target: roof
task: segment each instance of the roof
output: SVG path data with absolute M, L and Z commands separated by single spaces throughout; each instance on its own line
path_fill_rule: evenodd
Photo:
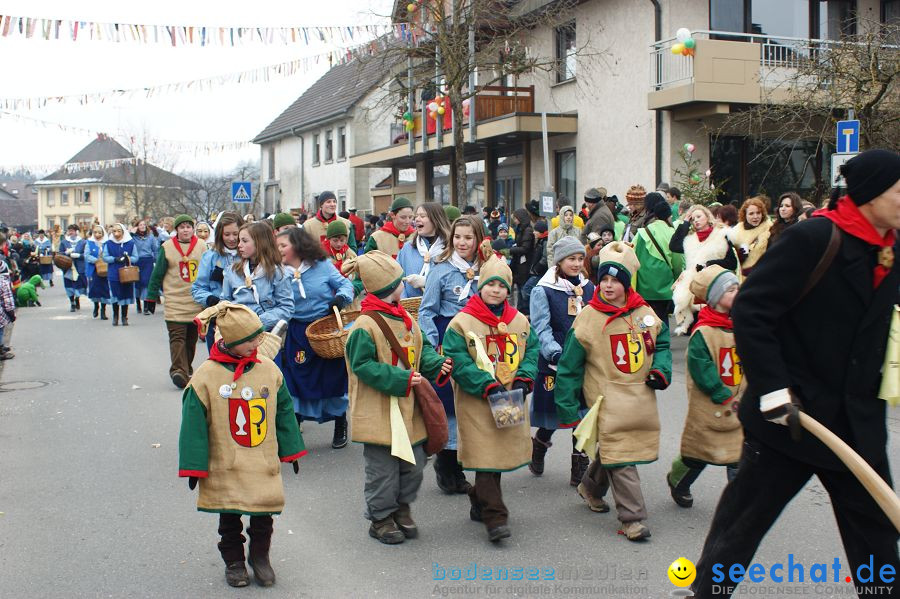
M 66 162 L 68 164 L 108 160 L 112 160 L 130 158 L 134 158 L 133 154 L 113 139 L 104 134 L 98 134 L 97 138 L 87 145 L 74 156 Z
M 28 180 L 9 180 L 0 182 L 0 198 L 9 199 L 37 199 L 37 190 L 32 186 L 32 182 Z
M 36 192 L 27 181 L 7 181 L 0 183 L 0 222 L 12 228 L 27 229 L 34 228 L 37 224 L 38 212 Z
M 333 67 L 327 72 L 253 139 L 253 143 L 259 144 L 289 135 L 292 130 L 305 128 L 320 122 L 343 116 L 385 77 L 386 71 L 383 61 L 372 58 L 363 61 L 356 59 Z

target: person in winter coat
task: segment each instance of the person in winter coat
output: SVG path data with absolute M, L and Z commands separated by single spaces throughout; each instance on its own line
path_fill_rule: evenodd
M 264 330 L 258 315 L 245 306 L 222 302 L 198 313 L 199 326 L 205 334 L 210 318 L 215 318 L 221 335 L 208 360 L 199 366 L 182 396 L 182 418 L 179 439 L 179 476 L 188 478 L 191 491 L 200 483 L 197 510 L 219 514 L 219 550 L 225 565 L 226 583 L 233 587 L 246 587 L 250 583 L 245 561 L 242 515 L 249 516 L 248 535 L 250 539 L 248 561 L 260 586 L 272 586 L 276 581 L 269 556 L 273 527 L 273 516 L 281 513 L 285 505 L 281 463 L 291 463 L 295 473 L 299 473 L 299 459 L 307 453 L 291 407 L 291 397 L 278 368 L 271 360 L 256 353 Z
M 776 218 L 770 229 L 768 246 L 771 247 L 784 231 L 798 222 L 803 210 L 802 200 L 798 194 L 794 192 L 786 192 L 779 197 Z
M 515 227 L 515 244 L 510 250 L 511 263 L 510 267 L 512 271 L 514 283 L 519 290 L 519 296 L 516 303 L 524 308 L 526 303 L 522 294 L 522 289 L 529 277 L 534 254 L 535 238 L 530 216 L 526 208 L 519 208 L 513 214 L 513 223 Z M 523 312 L 526 316 L 528 312 Z
M 728 270 L 736 271 L 738 264 L 734 249 L 727 237 L 727 229 L 721 225 L 716 225 L 709 209 L 701 205 L 694 205 L 684 215 L 685 220 L 676 230 L 669 243 L 669 249 L 674 252 L 684 253 L 685 267 L 675 284 L 673 291 L 674 313 L 676 324 L 673 334 L 680 335 L 687 333 L 693 320 L 693 314 L 697 309 L 694 303 L 694 297 L 690 290 L 690 283 L 694 275 L 705 267 L 716 264 Z
M 39 257 L 52 255 L 52 240 L 48 237 L 43 229 L 37 231 L 37 234 L 33 241 L 34 255 Z M 54 287 L 53 278 L 53 263 L 48 264 L 40 264 L 39 267 L 41 276 L 44 281 L 49 282 L 50 287 Z M 22 238 L 30 240 L 30 236 L 26 233 Z
M 7 346 L 3 345 L 4 335 L 4 329 L 16 320 L 16 303 L 11 284 L 9 269 L 6 260 L 0 259 L 0 361 L 12 359 L 14 355 Z
M 558 361 L 561 355 L 565 338 L 577 315 L 581 313 L 589 298 L 593 297 L 595 286 L 583 275 L 585 250 L 577 238 L 567 236 L 556 242 L 553 253 L 557 261 L 542 277 L 532 292 L 530 317 L 534 333 L 540 344 L 540 354 L 538 362 L 538 372 L 531 404 L 531 425 L 539 428 L 532 440 L 532 459 L 529 467 L 534 476 L 542 476 L 544 469 L 545 455 L 551 444 L 551 439 L 556 429 L 560 428 L 554 401 L 554 391 Z M 589 457 L 582 451 L 575 449 L 576 438 L 572 436 L 570 486 L 578 486 L 589 464 Z
M 404 271 L 404 298 L 420 297 L 423 295 L 427 276 L 439 256 L 443 253 L 447 246 L 451 224 L 442 206 L 435 202 L 426 202 L 416 207 L 414 223 L 415 236 L 406 243 L 400 250 L 396 259 Z
M 669 247 L 670 241 L 675 232 L 671 222 L 671 207 L 658 192 L 652 192 L 647 195 L 646 203 L 649 207 L 649 216 L 643 228 L 639 229 L 634 241 L 635 252 L 641 265 L 641 271 L 637 279 L 636 290 L 647 302 L 662 321 L 668 322 L 668 316 L 672 310 L 672 286 L 684 268 L 684 255 L 672 252 Z
M 40 274 L 35 274 L 25 282 L 19 285 L 16 291 L 16 300 L 19 307 L 41 306 L 37 292 L 37 289 L 43 287 L 43 280 Z
M 739 223 L 728 231 L 727 236 L 737 252 L 741 277 L 746 277 L 768 248 L 769 237 L 772 224 L 767 215 L 767 207 L 770 200 L 765 196 L 755 196 L 745 201 L 738 212 Z
M 78 225 L 71 224 L 67 228 L 67 234 L 59 241 L 58 253 L 66 255 L 72 259 L 73 266 L 63 274 L 65 292 L 70 301 L 70 313 L 80 309 L 80 297 L 86 290 L 86 281 L 84 253 L 85 241 L 81 236 Z
M 211 307 L 219 302 L 225 274 L 233 265 L 237 258 L 238 253 L 239 231 L 243 221 L 239 213 L 227 211 L 220 214 L 217 220 L 212 248 L 206 250 L 201 257 L 196 278 L 191 286 L 191 294 L 195 302 L 203 307 Z M 215 341 L 214 334 L 209 334 L 206 338 L 207 347 L 210 352 Z M 215 331 L 215 319 L 210 321 L 209 329 Z
M 550 230 L 546 245 L 547 257 L 547 264 L 556 264 L 553 254 L 553 248 L 560 239 L 565 236 L 570 236 L 580 240 L 582 229 L 575 226 L 575 214 L 574 210 L 571 206 L 565 205 L 559 209 L 559 226 Z
M 885 594 L 885 583 L 875 572 L 899 572 L 898 532 L 870 494 L 834 453 L 799 424 L 800 409 L 842 439 L 890 485 L 891 467 L 888 457 L 887 401 L 878 398 L 893 311 L 900 300 L 900 241 L 900 157 L 895 151 L 867 150 L 847 162 L 841 170 L 847 184 L 847 195 L 834 198 L 819 215 L 788 228 L 762 257 L 742 287 L 732 312 L 735 340 L 749 387 L 740 402 L 739 415 L 746 437 L 736 478 L 723 489 L 698 563 L 693 588 L 696 597 L 724 596 L 732 590 L 716 581 L 715 563 L 739 564 L 747 569 L 762 540 L 787 505 L 815 474 L 828 494 L 851 573 L 870 571 L 868 579 L 852 576 L 859 595 Z M 837 250 L 829 261 L 826 256 L 829 246 Z M 819 268 L 817 281 L 810 276 Z
M 101 320 L 108 320 L 106 306 L 111 303 L 110 291 L 107 274 L 101 275 L 97 266 L 98 262 L 105 264 L 102 255 L 104 245 L 107 240 L 106 232 L 101 225 L 93 225 L 90 238 L 86 241 L 84 257 L 86 265 L 85 272 L 89 282 L 87 293 L 89 300 L 94 303 L 93 318 L 100 317 Z
M 326 230 L 326 241 L 323 247 L 327 256 L 334 267 L 341 273 L 343 262 L 356 258 L 357 254 L 349 248 L 348 241 L 350 233 L 342 221 L 331 222 Z M 352 274 L 347 275 L 341 274 L 351 282 L 354 292 L 354 298 L 349 308 L 355 310 L 359 308 L 359 301 L 364 289 L 361 281 Z
M 530 294 L 540 279 L 548 270 L 547 254 L 546 249 L 549 233 L 547 229 L 547 221 L 543 218 L 538 218 L 533 225 L 535 240 L 534 252 L 532 260 L 531 270 L 527 280 L 521 291 L 523 302 L 518 308 L 522 313 L 530 314 Z
M 606 203 L 607 193 L 605 188 L 590 188 L 584 195 L 584 201 L 589 208 L 589 217 L 581 231 L 581 241 L 584 246 L 588 243 L 588 235 L 593 232 L 599 234 L 601 228 L 605 225 L 614 226 L 614 217 Z
M 161 243 L 158 236 L 154 235 L 145 221 L 139 221 L 135 231 L 132 235 L 135 245 L 136 264 L 140 270 L 140 280 L 135 284 L 136 304 L 137 313 L 142 313 L 142 302 L 147 299 L 147 292 L 157 256 Z M 145 315 L 150 315 L 149 311 L 145 305 L 143 311 Z M 205 248 L 205 239 L 201 239 L 201 242 Z
M 108 263 L 108 280 L 113 308 L 113 326 L 119 326 L 120 313 L 122 326 L 128 326 L 128 306 L 134 302 L 134 283 L 124 283 L 120 281 L 120 268 L 132 265 L 135 252 L 135 245 L 130 234 L 122 223 L 116 223 L 112 228 L 112 236 L 104 244 L 102 254 L 103 260 Z
M 728 480 L 734 480 L 743 442 L 743 436 L 737 412 L 741 394 L 745 386 L 740 359 L 736 353 L 732 322 L 730 312 L 737 294 L 739 282 L 735 274 L 716 265 L 704 269 L 694 277 L 691 286 L 695 295 L 706 303 L 699 314 L 688 344 L 686 363 L 688 410 L 682 436 L 680 453 L 674 460 L 666 479 L 672 498 L 679 507 L 690 508 L 693 504 L 691 487 L 707 464 L 725 466 Z
M 353 227 L 353 223 L 347 219 L 343 219 L 337 215 L 337 200 L 335 194 L 331 191 L 323 191 L 318 195 L 317 200 L 319 208 L 315 215 L 309 218 L 304 223 L 301 227 L 322 243 L 325 241 L 326 230 L 329 223 L 335 220 L 340 220 L 344 221 L 350 231 Z M 357 251 L 356 237 L 352 234 L 347 240 L 351 250 Z
M 389 220 L 378 230 L 371 235 L 366 245 L 365 252 L 378 249 L 395 259 L 406 242 L 411 240 L 415 232 L 411 224 L 414 214 L 412 203 L 406 197 L 397 197 L 390 206 Z
M 636 184 L 630 187 L 626 194 L 626 200 L 629 211 L 629 219 L 624 228 L 621 238 L 621 240 L 632 244 L 637 234 L 638 230 L 644 226 L 649 217 L 649 213 L 646 208 L 645 201 L 647 194 L 646 190 L 642 185 Z

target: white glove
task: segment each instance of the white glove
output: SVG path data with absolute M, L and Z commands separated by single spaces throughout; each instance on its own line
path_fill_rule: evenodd
M 71 252 L 70 255 L 71 258 L 76 259 L 81 257 L 81 254 L 76 252 Z
M 790 394 L 788 389 L 782 389 L 761 396 L 760 401 L 760 410 L 764 418 L 772 422 L 784 425 L 788 424 L 787 419 L 790 411 L 789 409 L 792 403 Z
M 426 277 L 418 274 L 409 275 L 404 279 L 408 284 L 414 288 L 419 289 L 424 289 L 426 282 Z

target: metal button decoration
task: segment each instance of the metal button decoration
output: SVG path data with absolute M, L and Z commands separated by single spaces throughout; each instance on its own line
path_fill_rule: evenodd
M 231 386 L 227 384 L 224 384 L 220 387 L 219 392 L 222 397 L 226 399 L 230 397 L 232 390 Z
M 241 397 L 245 400 L 250 401 L 253 397 L 253 392 L 252 388 L 248 387 L 243 387 L 241 391 Z

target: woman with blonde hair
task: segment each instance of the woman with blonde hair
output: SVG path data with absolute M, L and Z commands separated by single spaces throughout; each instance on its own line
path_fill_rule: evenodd
M 735 248 L 741 267 L 740 275 L 745 278 L 767 249 L 772 224 L 767 215 L 767 208 L 770 202 L 767 196 L 761 195 L 749 198 L 742 205 L 739 211 L 738 224 L 728 231 L 727 236 Z

